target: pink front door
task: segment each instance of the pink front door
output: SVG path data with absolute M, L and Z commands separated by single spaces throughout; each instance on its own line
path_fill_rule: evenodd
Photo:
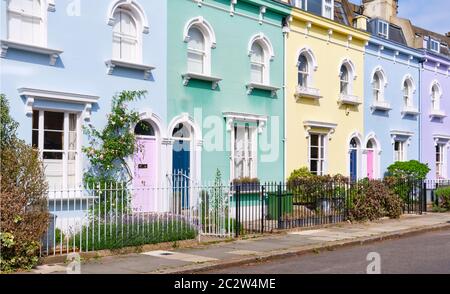
M 374 152 L 373 150 L 369 150 L 368 152 L 367 150 L 367 176 L 369 179 L 373 179 L 374 177 Z
M 157 168 L 157 146 L 155 138 L 137 138 L 137 151 L 134 157 L 134 165 L 133 190 L 132 206 L 134 211 L 143 212 L 157 211 L 157 205 L 155 197 Z

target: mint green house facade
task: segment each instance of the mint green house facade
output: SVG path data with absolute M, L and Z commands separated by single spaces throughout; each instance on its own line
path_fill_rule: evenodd
M 284 24 L 290 12 L 288 7 L 274 1 L 220 0 L 176 0 L 168 2 L 168 124 L 167 129 L 169 138 L 166 142 L 169 158 L 167 163 L 175 173 L 182 172 L 196 182 L 207 182 L 213 180 L 218 168 L 224 181 L 240 178 L 257 178 L 261 181 L 284 179 L 284 91 L 283 87 L 284 73 Z

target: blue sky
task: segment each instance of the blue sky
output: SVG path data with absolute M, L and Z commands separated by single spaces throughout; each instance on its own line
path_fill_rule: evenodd
M 443 34 L 450 32 L 450 0 L 399 0 L 399 16 L 410 19 L 414 25 Z

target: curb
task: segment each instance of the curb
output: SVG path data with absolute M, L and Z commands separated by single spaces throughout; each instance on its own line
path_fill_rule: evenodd
M 450 228 L 450 223 L 443 223 L 443 224 L 413 228 L 391 233 L 385 233 L 377 236 L 357 238 L 345 241 L 345 240 L 331 242 L 314 245 L 308 245 L 300 247 L 274 251 L 250 257 L 242 258 L 238 260 L 224 261 L 208 264 L 187 265 L 182 269 L 175 269 L 161 270 L 148 273 L 149 274 L 191 274 L 200 273 L 212 270 L 251 264 L 270 261 L 290 257 L 298 256 L 310 253 L 314 253 L 320 250 L 328 250 L 330 251 L 335 249 L 360 245 L 364 245 L 383 241 L 396 239 L 404 237 L 409 237 L 429 232 L 438 231 Z

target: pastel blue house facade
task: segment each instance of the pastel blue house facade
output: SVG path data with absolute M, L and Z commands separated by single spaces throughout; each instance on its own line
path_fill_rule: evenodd
M 372 178 L 383 178 L 388 166 L 397 161 L 419 160 L 420 124 L 420 70 L 421 54 L 417 50 L 407 47 L 401 29 L 391 24 L 388 26 L 387 35 L 380 34 L 377 29 L 382 27 L 376 22 L 380 21 L 376 19 L 369 22 L 369 30 L 374 34 L 366 48 L 365 59 L 365 111 L 364 123 L 365 135 L 361 140 L 362 150 L 361 154 L 362 166 L 362 176 Z
M 167 36 L 166 1 L 154 0 L 98 0 L 94 1 L 48 0 L 1 0 L 1 91 L 9 100 L 13 118 L 20 123 L 18 131 L 20 137 L 39 149 L 46 166 L 46 174 L 50 185 L 57 185 L 64 188 L 81 183 L 83 172 L 87 163 L 80 149 L 88 143 L 81 128 L 90 124 L 98 128 L 105 126 L 113 95 L 123 90 L 144 90 L 148 92 L 145 98 L 129 105 L 140 112 L 141 118 L 152 126 L 159 150 L 158 169 L 163 177 L 164 166 L 162 140 L 165 135 L 166 107 L 166 68 Z

